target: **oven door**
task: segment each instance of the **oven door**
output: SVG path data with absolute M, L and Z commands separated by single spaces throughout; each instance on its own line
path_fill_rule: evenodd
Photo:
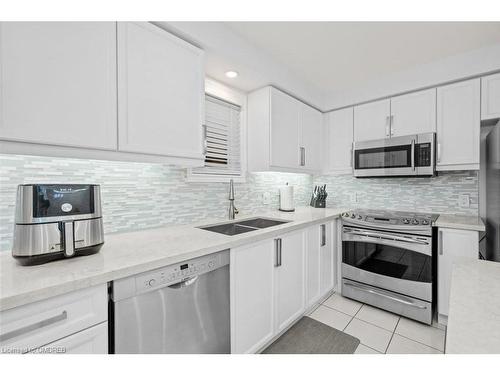
M 342 236 L 342 277 L 348 279 L 399 293 L 426 301 L 432 302 L 432 238 L 426 236 L 405 234 L 348 226 L 344 226 Z
M 396 137 L 372 141 L 356 142 L 354 145 L 354 176 L 359 177 L 382 176 L 411 176 L 417 174 L 414 157 L 414 150 L 417 136 L 404 136 L 402 137 Z

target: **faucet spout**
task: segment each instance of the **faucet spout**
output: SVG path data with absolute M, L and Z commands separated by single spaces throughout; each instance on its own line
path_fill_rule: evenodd
M 228 218 L 231 220 L 235 219 L 235 215 L 238 214 L 239 211 L 237 209 L 234 204 L 234 184 L 233 179 L 230 179 L 229 194 L 229 199 L 228 197 L 229 203 Z

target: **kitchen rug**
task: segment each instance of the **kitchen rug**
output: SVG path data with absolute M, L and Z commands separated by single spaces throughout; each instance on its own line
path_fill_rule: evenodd
M 309 317 L 303 317 L 279 338 L 261 353 L 264 354 L 353 354 L 361 341 L 354 337 Z

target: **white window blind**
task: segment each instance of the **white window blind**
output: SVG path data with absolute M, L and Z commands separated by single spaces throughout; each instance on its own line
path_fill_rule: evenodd
M 240 137 L 240 117 L 241 107 L 209 95 L 205 95 L 205 122 L 206 130 L 205 145 L 206 149 L 205 162 L 205 166 L 200 168 L 193 168 L 192 173 L 196 175 L 230 175 L 239 176 L 241 172 Z

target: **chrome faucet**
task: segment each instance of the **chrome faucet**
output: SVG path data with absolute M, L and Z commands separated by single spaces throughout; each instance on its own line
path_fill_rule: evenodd
M 229 203 L 228 218 L 231 220 L 235 219 L 235 215 L 239 212 L 237 208 L 235 207 L 234 202 L 234 188 L 233 179 L 230 179 L 229 192 Z

